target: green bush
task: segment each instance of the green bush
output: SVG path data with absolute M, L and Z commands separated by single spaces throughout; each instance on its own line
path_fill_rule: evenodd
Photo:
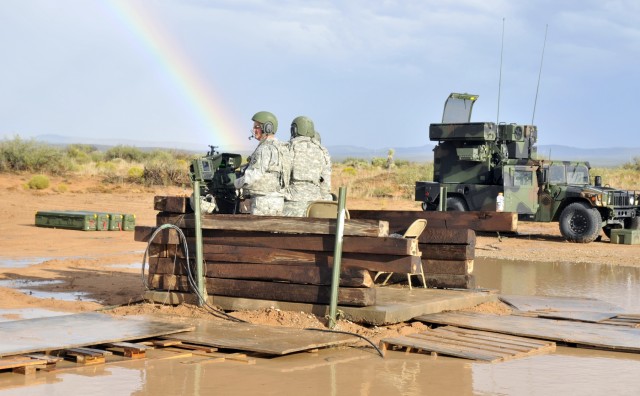
M 342 171 L 343 174 L 349 176 L 356 176 L 357 172 L 356 169 L 350 166 L 346 166 Z
M 374 157 L 371 161 L 371 165 L 375 167 L 382 168 L 386 168 L 387 166 L 387 160 L 386 158 L 382 158 Z
M 62 183 L 60 183 L 55 189 L 56 191 L 60 193 L 64 193 L 68 191 L 68 186 L 66 184 Z
M 62 175 L 74 169 L 73 163 L 65 154 L 61 149 L 33 140 L 23 140 L 18 136 L 11 140 L 6 140 L 0 143 L 0 171 L 21 172 L 19 171 L 37 172 Z
M 185 164 L 185 160 L 177 160 L 171 153 L 165 152 L 156 152 L 151 156 L 149 160 L 144 162 L 144 172 L 143 177 L 146 184 L 151 185 L 171 185 L 180 186 L 190 183 L 188 168 Z
M 132 167 L 128 169 L 127 174 L 127 178 L 129 182 L 134 183 L 142 183 L 144 180 L 144 169 L 139 167 Z
M 146 157 L 145 153 L 139 149 L 135 147 L 120 145 L 114 147 L 107 150 L 104 155 L 105 160 L 108 161 L 115 159 L 121 159 L 130 162 L 143 162 Z
M 48 188 L 50 184 L 50 181 L 48 177 L 44 175 L 36 175 L 31 178 L 27 184 L 27 186 L 31 189 L 35 189 L 40 190 Z

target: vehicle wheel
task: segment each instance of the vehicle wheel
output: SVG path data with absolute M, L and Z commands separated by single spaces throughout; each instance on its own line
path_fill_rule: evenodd
M 640 217 L 635 217 L 631 218 L 625 219 L 624 223 L 624 227 L 625 229 L 636 230 L 640 229 Z
M 446 201 L 447 207 L 447 211 L 466 211 L 468 210 L 465 202 L 462 198 L 458 197 L 448 197 Z
M 586 203 L 576 202 L 567 206 L 562 212 L 559 219 L 560 232 L 565 239 L 571 242 L 582 243 L 588 243 L 594 241 L 599 234 L 602 223 L 602 219 L 600 213 L 594 208 L 589 207 Z

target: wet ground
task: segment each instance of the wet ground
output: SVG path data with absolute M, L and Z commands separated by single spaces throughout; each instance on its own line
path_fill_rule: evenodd
M 436 358 L 429 355 L 391 351 L 383 360 L 370 348 L 338 348 L 274 358 L 257 358 L 255 365 L 229 361 L 207 364 L 195 363 L 190 358 L 180 359 L 132 361 L 48 373 L 38 372 L 36 376 L 27 377 L 6 372 L 0 373 L 0 395 L 89 393 L 96 395 L 154 395 L 163 394 L 280 395 L 286 392 L 293 395 L 423 395 L 430 394 L 453 395 L 603 395 L 636 395 L 640 386 L 640 354 L 612 352 L 559 346 L 555 353 L 492 364 L 440 356 Z M 619 306 L 633 313 L 640 313 L 640 268 L 589 264 L 548 263 L 485 259 L 476 259 L 475 272 L 479 286 L 498 290 L 504 294 L 567 296 L 596 298 Z M 24 311 L 32 318 L 39 313 Z

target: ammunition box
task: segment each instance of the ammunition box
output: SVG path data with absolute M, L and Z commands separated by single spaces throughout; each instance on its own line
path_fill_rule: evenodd
M 98 215 L 106 215 L 108 218 L 108 226 L 104 229 L 108 229 L 110 231 L 130 231 L 134 230 L 135 226 L 135 215 L 131 214 L 115 213 L 111 212 L 107 213 L 99 212 Z
M 97 223 L 98 214 L 87 212 L 57 211 L 38 211 L 35 216 L 35 225 L 40 227 L 59 228 L 89 231 L 95 231 Z
M 611 235 L 610 242 L 616 244 L 622 244 L 631 245 L 640 244 L 640 230 L 620 229 L 611 229 Z

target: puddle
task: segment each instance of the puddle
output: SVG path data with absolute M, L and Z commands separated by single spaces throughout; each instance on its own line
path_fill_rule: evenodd
M 52 259 L 53 258 L 28 258 L 16 259 L 0 258 L 0 268 L 23 268 L 28 266 L 33 265 L 39 264 Z
M 17 279 L 15 280 L 0 280 L 0 287 L 4 287 L 16 289 L 23 293 L 37 298 L 46 299 L 52 299 L 64 301 L 85 301 L 96 302 L 97 300 L 89 298 L 87 293 L 83 292 L 56 292 L 41 290 L 37 290 L 40 287 L 64 283 L 62 281 L 54 280 L 40 281 L 36 281 L 21 279 Z
M 614 304 L 632 313 L 640 313 L 640 268 L 609 265 L 564 263 L 550 263 L 518 261 L 477 258 L 474 264 L 474 272 L 478 287 L 498 290 L 502 294 L 535 295 L 594 298 Z

